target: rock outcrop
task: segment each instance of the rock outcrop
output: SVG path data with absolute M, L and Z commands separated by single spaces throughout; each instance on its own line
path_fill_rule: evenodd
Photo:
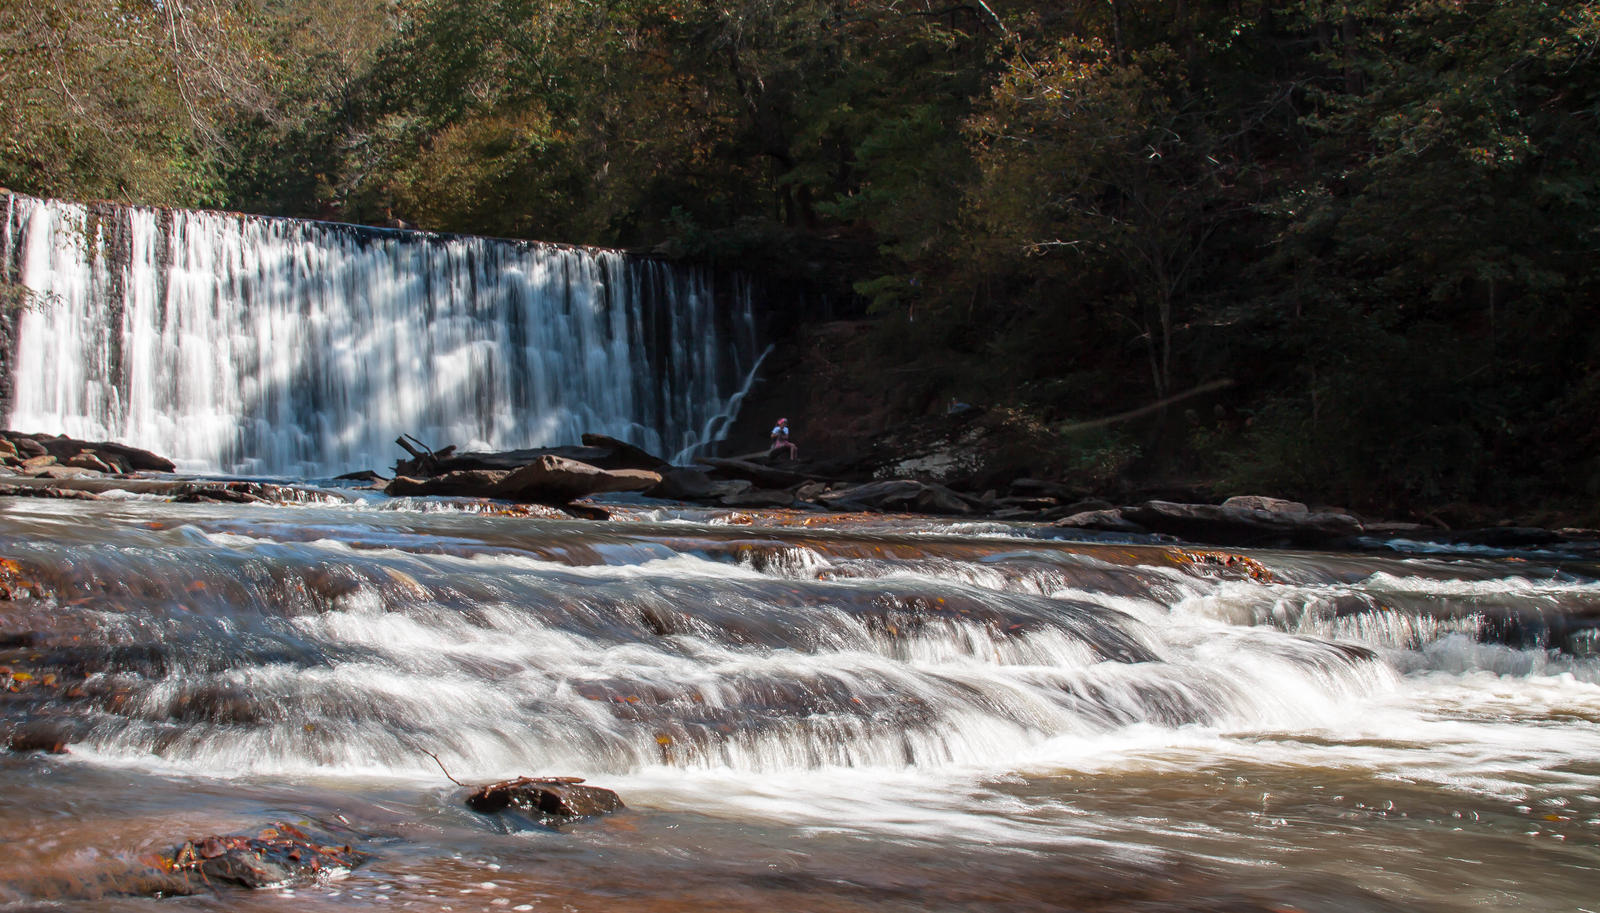
M 177 470 L 173 462 L 148 451 L 113 442 L 93 442 L 45 434 L 29 434 L 8 430 L 0 432 L 0 464 L 27 475 L 38 475 L 66 468 L 75 473 L 89 473 L 96 476 L 151 472 L 167 473 Z

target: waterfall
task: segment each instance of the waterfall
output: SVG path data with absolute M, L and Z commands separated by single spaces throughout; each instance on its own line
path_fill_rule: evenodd
M 506 449 L 575 443 L 584 431 L 607 434 L 678 459 L 705 445 L 757 360 L 750 288 L 740 281 L 613 251 L 213 212 L 76 204 L 12 195 L 5 210 L 5 270 L 30 291 L 33 305 L 16 320 L 9 427 L 123 442 L 170 456 L 183 470 L 311 476 L 386 465 L 398 455 L 393 440 L 406 432 L 437 448 Z

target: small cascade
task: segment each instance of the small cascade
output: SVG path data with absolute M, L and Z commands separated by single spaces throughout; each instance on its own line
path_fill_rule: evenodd
M 613 251 L 211 212 L 75 204 L 10 195 L 5 204 L 4 274 L 28 288 L 33 305 L 18 318 L 10 367 L 10 428 L 127 442 L 172 457 L 183 470 L 311 476 L 386 465 L 396 457 L 394 438 L 407 432 L 434 446 L 505 449 L 575 443 L 584 431 L 611 435 L 674 458 L 715 440 L 759 356 L 750 290 L 743 282 Z

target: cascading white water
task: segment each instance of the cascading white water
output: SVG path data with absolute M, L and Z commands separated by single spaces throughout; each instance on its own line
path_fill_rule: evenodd
M 751 295 L 745 286 L 719 293 L 712 274 L 609 251 L 208 212 L 82 205 L 12 196 L 4 228 L 6 266 L 39 303 L 18 319 L 9 427 L 120 441 L 168 455 L 184 470 L 313 475 L 386 465 L 397 455 L 393 440 L 407 432 L 434 446 L 501 449 L 575 443 L 584 431 L 613 435 L 673 458 L 711 441 L 757 357 Z

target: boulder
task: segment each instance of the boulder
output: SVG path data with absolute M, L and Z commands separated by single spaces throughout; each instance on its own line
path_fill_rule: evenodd
M 1152 532 L 1171 534 L 1184 539 L 1230 545 L 1283 545 L 1305 547 L 1329 546 L 1363 532 L 1362 522 L 1350 515 L 1339 513 L 1270 509 L 1266 507 L 1250 507 L 1149 501 L 1140 505 L 1121 509 L 1122 517 Z
M 277 821 L 253 837 L 241 835 L 213 836 L 187 841 L 168 855 L 146 860 L 159 870 L 181 877 L 195 876 L 206 882 L 255 889 L 292 887 L 316 883 L 347 873 L 364 862 L 368 854 L 346 845 L 334 845 L 314 838 L 290 824 Z
M 99 460 L 111 466 L 124 465 L 130 471 L 171 472 L 176 471 L 176 466 L 172 461 L 148 451 L 114 442 L 91 442 L 65 437 L 40 436 L 33 439 L 44 451 L 64 463 L 82 452 L 89 452 Z
M 20 462 L 21 458 L 15 444 L 9 440 L 4 438 L 0 438 L 0 462 Z
M 661 483 L 662 477 L 657 472 L 634 469 L 605 470 L 586 463 L 547 454 L 509 474 L 495 486 L 492 496 L 517 501 L 564 504 L 592 494 L 627 491 L 645 491 Z
M 595 465 L 608 469 L 639 469 L 660 472 L 672 466 L 669 462 L 634 445 L 605 435 L 585 433 L 580 437 L 584 446 L 609 451 L 611 455 L 600 461 L 590 461 Z
M 27 457 L 19 465 L 24 473 L 36 474 L 51 466 L 57 465 L 57 458 L 48 454 Z
M 1149 532 L 1143 527 L 1130 521 L 1123 516 L 1122 511 L 1116 508 L 1080 511 L 1054 522 L 1053 526 L 1060 528 L 1070 528 L 1139 534 Z
M 862 507 L 878 510 L 888 510 L 950 515 L 966 515 L 973 511 L 973 503 L 945 486 L 908 479 L 891 479 L 845 488 L 837 488 L 815 496 L 817 501 L 831 507 L 854 509 Z
M 465 801 L 468 807 L 481 814 L 495 815 L 509 810 L 525 814 L 537 823 L 548 826 L 609 813 L 626 808 L 619 796 L 613 790 L 585 785 L 581 778 L 569 777 L 541 778 L 522 777 L 481 787 L 470 794 Z
M 736 479 L 743 479 L 766 488 L 791 488 L 813 480 L 810 476 L 795 472 L 763 465 L 745 460 L 714 458 L 706 458 L 700 461 L 712 468 L 715 475 Z
M 735 479 L 736 480 L 713 481 L 713 499 L 718 500 L 750 491 L 755 488 L 755 484 L 749 480 Z
M 930 483 L 926 485 L 915 501 L 916 509 L 921 512 L 944 515 L 965 515 L 973 513 L 973 507 L 969 502 L 954 491 L 944 486 Z
M 882 509 L 903 509 L 912 504 L 925 487 L 923 483 L 913 480 L 891 479 L 842 488 L 835 488 L 816 497 L 819 502 L 830 505 L 844 502 Z
M 372 470 L 362 470 L 343 474 L 335 477 L 335 481 L 360 481 L 372 483 L 381 483 L 389 481 L 386 477 L 380 475 Z
M 803 501 L 814 501 L 829 490 L 828 483 L 817 481 L 803 483 L 794 492 L 796 499 Z
M 496 487 L 510 475 L 510 470 L 471 469 L 452 471 L 432 478 L 420 479 L 399 475 L 385 485 L 384 492 L 391 496 L 428 496 L 497 497 L 494 493 Z
M 1305 515 L 1311 511 L 1304 503 L 1265 496 L 1247 495 L 1230 497 L 1221 504 L 1223 508 L 1247 510 L 1262 510 L 1276 513 Z
M 453 445 L 436 452 L 422 453 L 408 446 L 408 450 L 417 455 L 412 459 L 397 462 L 393 471 L 396 477 L 428 478 L 458 471 L 475 470 L 511 471 L 530 464 L 547 455 L 598 465 L 611 457 L 611 451 L 605 448 L 573 446 L 490 452 L 474 452 L 456 453 Z
M 4 432 L 4 436 L 15 448 L 22 459 L 47 455 L 49 451 L 45 447 L 32 437 L 15 432 Z
M 717 484 L 704 472 L 691 468 L 669 468 L 660 469 L 661 482 L 644 493 L 649 496 L 662 499 L 688 501 L 710 500 L 717 497 Z
M 20 753 L 36 751 L 53 754 L 62 754 L 67 753 L 71 735 L 64 726 L 53 722 L 34 721 L 16 724 L 4 738 L 7 749 L 13 752 Z

